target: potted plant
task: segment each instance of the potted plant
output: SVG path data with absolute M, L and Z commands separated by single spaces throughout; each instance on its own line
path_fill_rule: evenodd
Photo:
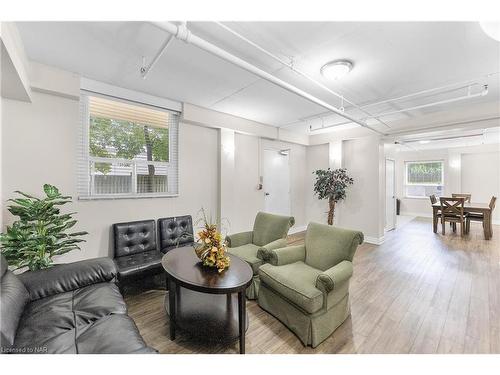
M 78 243 L 86 241 L 78 237 L 88 234 L 85 232 L 67 233 L 78 222 L 72 218 L 74 213 L 61 213 L 59 206 L 72 202 L 70 196 L 63 196 L 55 186 L 46 183 L 43 187 L 46 197 L 38 198 L 20 191 L 15 192 L 23 197 L 8 200 L 14 204 L 8 206 L 8 210 L 14 215 L 20 218 L 11 225 L 7 227 L 6 232 L 0 235 L 0 245 L 1 251 L 10 265 L 18 269 L 26 267 L 30 270 L 37 270 L 47 268 L 53 265 L 53 256 L 61 255 L 75 249 L 80 249 Z
M 346 198 L 346 190 L 348 186 L 353 184 L 354 180 L 348 176 L 346 169 L 342 168 L 332 170 L 329 168 L 326 170 L 317 170 L 313 172 L 316 176 L 316 180 L 314 186 L 314 192 L 320 200 L 328 199 L 329 204 L 328 217 L 327 221 L 329 225 L 333 225 L 335 206 L 336 203 Z

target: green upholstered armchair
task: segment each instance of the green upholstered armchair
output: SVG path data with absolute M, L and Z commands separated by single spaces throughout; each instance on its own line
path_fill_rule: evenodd
M 363 241 L 363 233 L 311 222 L 308 226 L 304 245 L 293 246 L 259 251 L 259 257 L 267 262 L 259 268 L 260 286 L 258 301 L 259 305 L 289 327 L 300 339 L 304 345 L 317 346 L 332 334 L 345 320 L 349 315 L 349 280 L 353 272 L 352 259 L 357 248 Z
M 254 224 L 253 231 L 238 233 L 226 236 L 228 244 L 228 251 L 246 261 L 252 268 L 254 275 L 252 283 L 247 289 L 246 294 L 247 298 L 252 299 L 256 299 L 258 294 L 259 284 L 258 270 L 264 261 L 256 256 L 260 249 L 270 250 L 287 246 L 286 238 L 289 228 L 294 225 L 295 221 L 293 217 L 272 214 L 259 212 L 256 217 Z

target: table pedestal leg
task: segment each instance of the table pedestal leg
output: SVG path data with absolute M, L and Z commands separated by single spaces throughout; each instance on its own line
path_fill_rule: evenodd
M 176 289 L 177 289 L 174 281 L 170 280 L 169 281 L 169 314 L 170 334 L 170 338 L 171 340 L 175 340 L 175 322 L 176 302 Z
M 239 326 L 239 340 L 240 354 L 245 354 L 245 343 L 246 311 L 246 304 L 245 293 L 243 292 L 239 292 L 238 295 L 238 304 Z

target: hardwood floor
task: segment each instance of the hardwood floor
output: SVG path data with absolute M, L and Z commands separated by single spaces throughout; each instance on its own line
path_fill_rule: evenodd
M 488 241 L 483 239 L 482 227 L 478 224 L 471 225 L 471 234 L 463 238 L 458 234 L 448 233 L 444 236 L 432 233 L 432 224 L 430 219 L 417 218 L 395 231 L 387 233 L 385 243 L 380 246 L 365 244 L 359 247 L 354 259 L 354 275 L 350 284 L 351 316 L 328 339 L 315 349 L 303 346 L 297 337 L 275 318 L 261 309 L 255 301 L 248 301 L 249 327 L 246 337 L 246 353 L 500 353 L 500 226 L 493 226 L 493 238 Z M 211 345 L 198 343 L 181 332 L 174 342 L 168 339 L 168 322 L 163 307 L 165 291 L 151 290 L 132 293 L 126 297 L 129 312 L 147 343 L 162 353 L 238 353 L 238 343 L 227 345 Z M 303 241 L 303 234 L 289 236 L 289 243 L 299 243 Z

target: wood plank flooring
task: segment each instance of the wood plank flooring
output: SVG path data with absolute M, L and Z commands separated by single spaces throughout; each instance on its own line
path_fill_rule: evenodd
M 246 353 L 500 353 L 500 226 L 494 226 L 492 240 L 484 240 L 480 224 L 472 224 L 470 235 L 463 238 L 458 234 L 448 233 L 444 236 L 433 233 L 431 220 L 418 218 L 387 234 L 385 243 L 380 246 L 365 244 L 359 247 L 354 259 L 354 275 L 350 284 L 351 316 L 328 339 L 315 349 L 303 346 L 297 337 L 275 318 L 261 309 L 255 301 L 248 301 L 249 327 L 246 337 Z M 238 353 L 238 343 L 223 345 L 198 343 L 180 331 L 175 341 L 170 341 L 168 334 L 169 323 L 163 308 L 165 290 L 136 290 L 125 296 L 130 316 L 134 319 L 147 344 L 164 353 Z M 303 243 L 303 233 L 288 237 L 290 243 Z

